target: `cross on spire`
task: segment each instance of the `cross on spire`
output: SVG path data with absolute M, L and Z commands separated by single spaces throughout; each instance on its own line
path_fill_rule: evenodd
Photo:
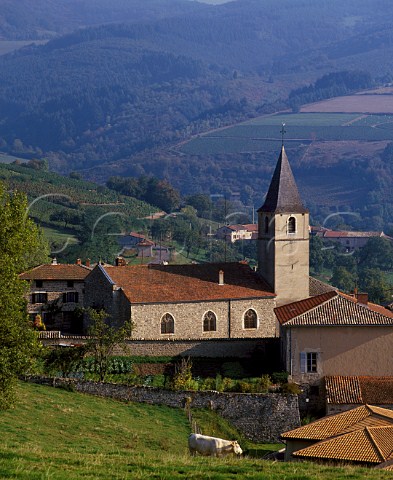
M 280 132 L 282 137 L 282 146 L 284 146 L 284 136 L 286 132 L 285 127 L 285 123 L 282 123 L 282 128 Z

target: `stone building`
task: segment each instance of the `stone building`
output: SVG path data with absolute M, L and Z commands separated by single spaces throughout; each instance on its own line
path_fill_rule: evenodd
M 91 268 L 84 265 L 78 260 L 76 264 L 58 264 L 55 260 L 50 264 L 41 265 L 21 274 L 20 278 L 30 282 L 30 289 L 27 300 L 28 302 L 27 309 L 32 321 L 37 315 L 41 315 L 43 321 L 47 329 L 52 330 L 58 330 L 76 333 L 82 333 L 83 323 L 81 315 L 78 314 L 78 307 L 83 307 L 84 303 L 84 282 L 87 275 L 91 272 Z
M 275 337 L 277 332 L 273 309 L 275 305 L 275 295 L 271 288 L 246 264 L 240 263 L 216 264 L 113 266 L 97 265 L 86 279 L 85 306 L 105 309 L 114 321 L 121 323 L 130 319 L 135 325 L 132 334 L 132 338 L 142 338 L 146 340 L 179 339 L 262 338 Z
M 288 160 L 284 147 L 283 145 L 264 204 L 258 211 L 258 272 L 268 283 L 277 295 L 277 306 L 309 297 L 309 214 L 300 197 Z

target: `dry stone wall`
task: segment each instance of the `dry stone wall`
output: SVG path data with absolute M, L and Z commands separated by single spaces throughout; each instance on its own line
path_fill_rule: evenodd
M 116 384 L 85 381 L 70 379 L 54 379 L 42 377 L 28 377 L 27 381 L 54 386 L 72 385 L 78 392 L 121 400 L 183 408 L 188 404 L 191 408 L 209 408 L 228 420 L 247 438 L 255 442 L 280 442 L 280 433 L 300 426 L 300 419 L 297 395 L 223 393 L 212 391 L 203 392 L 187 391 L 172 391 L 151 387 L 134 387 Z

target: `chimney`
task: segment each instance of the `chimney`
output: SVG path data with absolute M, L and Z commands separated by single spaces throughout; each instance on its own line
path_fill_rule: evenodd
M 368 293 L 358 293 L 356 299 L 357 297 L 357 303 L 364 305 L 368 305 Z
M 80 258 L 79 257 L 76 261 L 76 265 L 81 265 L 82 263 Z
M 118 266 L 126 266 L 126 261 L 122 256 L 121 258 L 120 256 L 115 259 L 115 265 Z
M 90 267 L 91 263 L 90 262 L 90 258 L 88 258 L 85 263 L 86 267 Z
M 57 265 L 58 263 L 57 262 L 57 258 L 55 257 L 53 258 L 51 263 L 53 264 L 51 265 Z
M 224 285 L 224 272 L 225 271 L 221 270 L 219 272 L 219 285 Z

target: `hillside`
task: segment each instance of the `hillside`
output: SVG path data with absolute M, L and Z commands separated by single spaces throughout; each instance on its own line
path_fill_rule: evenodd
M 46 39 L 84 27 L 105 23 L 122 22 L 141 22 L 183 14 L 187 14 L 201 9 L 202 5 L 182 0 L 113 0 L 109 3 L 105 0 L 96 0 L 92 2 L 88 0 L 36 0 L 32 2 L 28 0 L 0 0 L 0 39 L 13 40 L 29 40 Z
M 307 463 L 282 464 L 248 457 L 238 458 L 219 458 L 191 457 L 187 451 L 187 438 L 191 428 L 183 411 L 166 407 L 118 402 L 36 385 L 20 384 L 19 393 L 19 402 L 13 410 L 2 412 L 0 458 L 0 474 L 2 478 L 14 478 L 26 480 L 49 478 L 56 480 L 83 478 L 88 480 L 129 479 L 141 480 L 157 478 L 164 480 L 181 479 L 204 479 L 229 480 L 237 478 L 274 480 L 281 479 L 306 478 L 312 480 L 343 480 L 350 477 L 355 480 L 366 479 L 380 480 L 389 478 L 389 472 L 355 467 L 325 467 Z M 208 422 L 203 425 L 204 433 L 211 434 L 211 427 Z
M 345 69 L 362 69 L 372 74 L 376 81 L 390 78 L 393 71 L 393 39 L 384 19 L 393 13 L 393 5 L 386 0 L 369 0 L 341 2 L 333 0 L 318 5 L 312 0 L 301 1 L 283 0 L 278 11 L 276 2 L 247 0 L 211 5 L 178 0 L 163 19 L 148 13 L 149 8 L 162 13 L 165 0 L 144 3 L 150 7 L 141 8 L 136 0 L 128 8 L 139 13 L 130 19 L 130 13 L 125 13 L 126 3 L 119 0 L 114 3 L 114 11 L 123 12 L 120 25 L 110 16 L 104 21 L 104 2 L 99 2 L 95 8 L 101 12 L 94 22 L 108 24 L 86 28 L 55 38 L 44 45 L 26 47 L 16 52 L 0 57 L 0 121 L 2 125 L 0 149 L 16 154 L 47 156 L 53 169 L 64 172 L 76 169 L 81 170 L 109 162 L 128 161 L 131 176 L 142 174 L 141 167 L 132 169 L 134 156 L 142 152 L 148 160 L 151 149 L 161 148 L 202 132 L 287 107 L 290 91 L 314 80 L 325 73 Z M 89 7 L 81 0 L 84 7 L 76 11 L 74 2 L 63 3 L 58 17 L 77 18 L 87 14 Z M 48 22 L 56 31 L 56 22 L 51 16 L 54 3 L 40 0 L 40 7 L 30 18 L 42 19 L 42 11 L 48 7 Z M 17 22 L 23 24 L 29 9 L 17 8 L 15 3 L 5 2 Z M 165 176 L 165 166 L 155 165 L 155 175 Z
M 0 163 L 0 181 L 4 181 L 9 189 L 25 192 L 30 202 L 29 209 L 29 215 L 42 227 L 51 247 L 51 255 L 65 261 L 75 262 L 76 258 L 81 257 L 85 259 L 89 257 L 92 261 L 97 261 L 101 258 L 112 262 L 119 248 L 115 240 L 115 234 L 129 231 L 134 228 L 141 228 L 144 223 L 144 218 L 159 210 L 153 206 L 129 196 L 123 196 L 114 191 L 102 186 L 76 178 L 65 177 L 52 172 L 31 168 L 34 164 L 20 165 Z

